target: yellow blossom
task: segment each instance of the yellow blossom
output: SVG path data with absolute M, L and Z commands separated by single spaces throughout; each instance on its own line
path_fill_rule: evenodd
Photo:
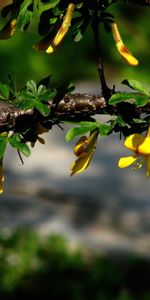
M 67 8 L 67 10 L 62 22 L 58 29 L 57 33 L 56 34 L 52 39 L 51 34 L 51 33 L 49 34 L 45 37 L 39 42 L 34 46 L 35 50 L 43 50 L 47 53 L 49 54 L 53 53 L 55 49 L 61 42 L 67 33 L 71 24 L 71 22 L 73 14 L 75 7 L 76 6 L 72 3 L 70 3 Z
M 14 20 L 9 21 L 2 29 L 0 32 L 0 39 L 7 39 L 13 36 L 16 30 L 16 19 L 12 19 Z
M 122 58 L 124 59 L 126 63 L 132 66 L 137 66 L 139 62 L 138 61 L 126 47 L 123 42 L 119 31 L 118 26 L 116 23 L 112 23 L 112 32 L 114 39 L 115 40 L 117 49 Z
M 79 139 L 74 148 L 74 152 L 77 157 L 78 157 L 76 161 L 72 164 L 70 168 L 71 170 L 71 176 L 75 174 L 78 174 L 82 172 L 88 167 L 93 155 L 94 151 L 95 150 L 98 136 L 98 130 L 95 130 L 91 132 L 88 138 L 85 136 L 83 136 Z
M 147 134 L 146 137 L 142 136 L 142 135 L 137 133 L 133 134 L 128 137 L 127 138 L 124 143 L 124 146 L 133 152 L 133 155 L 131 156 L 123 157 L 119 159 L 118 166 L 120 168 L 124 168 L 129 166 L 134 163 L 135 163 L 135 165 L 134 169 L 138 169 L 142 166 L 145 161 L 146 165 L 146 175 L 149 176 L 150 176 L 150 129 L 149 129 Z

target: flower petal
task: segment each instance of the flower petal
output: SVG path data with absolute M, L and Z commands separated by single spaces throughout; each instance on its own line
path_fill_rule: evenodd
M 14 20 L 9 21 L 3 28 L 0 32 L 0 39 L 8 39 L 13 36 L 16 30 L 16 23 L 17 25 L 16 19 L 12 19 Z
M 138 156 L 136 155 L 132 156 L 124 157 L 120 158 L 120 160 L 118 162 L 118 167 L 120 168 L 124 168 L 129 166 L 137 160 Z
M 73 174 L 78 174 L 84 171 L 88 166 L 91 160 L 93 153 L 92 151 L 91 153 L 88 154 L 90 155 L 86 155 L 86 156 L 82 158 L 80 157 L 72 164 L 70 168 L 72 172 L 71 172 L 70 176 L 75 175 Z
M 128 64 L 132 66 L 134 66 L 138 65 L 138 61 L 126 47 L 123 42 L 119 31 L 118 26 L 116 23 L 112 23 L 112 32 L 114 40 L 115 40 L 117 49 L 119 53 L 125 61 Z
M 53 52 L 54 52 L 54 48 L 52 44 L 52 40 L 53 42 L 51 35 L 52 34 L 48 34 L 47 36 L 40 40 L 37 44 L 33 46 L 34 49 L 38 51 L 44 51 L 49 54 Z
M 117 49 L 119 53 L 125 61 L 128 64 L 132 66 L 136 66 L 140 63 L 138 61 L 126 47 L 123 42 L 119 41 L 121 42 L 117 42 L 116 45 Z
M 130 150 L 134 152 L 136 152 L 138 148 L 138 147 L 145 139 L 146 138 L 141 135 L 137 133 L 136 133 L 134 134 L 133 134 L 126 138 L 125 143 L 124 141 L 124 146 Z
M 146 139 L 145 137 L 143 143 L 141 143 L 138 147 L 138 153 L 142 155 L 150 155 L 150 137 L 146 137 Z
M 82 152 L 85 152 L 85 149 L 88 145 L 88 141 L 86 136 L 81 136 L 83 137 L 79 137 L 81 138 L 79 139 L 74 147 L 74 152 L 76 156 L 80 156 Z
M 75 7 L 76 6 L 72 3 L 70 3 L 67 8 L 67 10 L 63 20 L 62 24 L 57 33 L 55 37 L 53 42 L 54 46 L 58 46 L 61 42 L 67 33 L 71 24 L 71 22 L 73 14 Z

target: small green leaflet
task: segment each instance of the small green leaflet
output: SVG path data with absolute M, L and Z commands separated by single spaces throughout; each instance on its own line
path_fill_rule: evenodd
M 36 83 L 32 80 L 28 80 L 30 81 L 27 81 L 26 85 L 27 89 L 27 91 L 30 91 L 33 95 L 37 95 L 38 91 L 37 93 L 37 87 Z
M 18 95 L 17 94 L 16 79 L 14 74 L 13 73 L 9 73 L 11 74 L 8 74 L 9 84 L 9 88 L 12 95 L 14 96 Z
M 35 100 L 32 101 L 32 102 L 34 106 L 34 108 L 36 108 L 43 116 L 47 117 L 48 116 L 50 112 L 50 108 L 46 105 L 39 101 Z
M 0 83 L 0 92 L 1 96 L 0 94 L 0 99 L 7 100 L 9 99 L 9 93 L 10 91 L 8 86 L 4 84 Z
M 51 0 L 50 3 L 43 4 L 41 1 L 42 0 L 39 0 L 39 9 L 40 13 L 44 12 L 44 11 L 52 8 L 56 6 L 60 1 L 61 0 Z
M 87 133 L 97 128 L 97 124 L 96 123 L 92 123 L 91 121 L 92 125 L 79 127 L 75 127 L 70 129 L 67 133 L 65 137 L 66 141 L 69 142 L 75 137 L 79 135 L 82 135 Z
M 69 142 L 75 137 L 78 135 L 83 135 L 96 129 L 96 128 L 98 129 L 101 136 L 105 136 L 109 134 L 112 130 L 112 126 L 109 125 L 104 123 L 94 122 L 84 122 L 84 121 L 77 124 L 81 126 L 80 127 L 76 127 L 72 128 L 67 132 L 66 137 L 65 136 L 67 142 Z
M 17 134 L 15 135 L 14 133 L 14 135 L 8 138 L 8 140 L 10 144 L 13 148 L 15 148 L 21 152 L 27 157 L 30 156 L 31 152 L 28 146 L 26 146 L 28 145 L 20 141 L 18 136 Z
M 128 80 L 126 79 L 122 81 L 122 85 L 123 84 L 141 93 L 150 97 L 150 93 L 139 81 L 132 79 Z
M 107 124 L 99 124 L 98 129 L 99 127 L 99 132 L 101 136 L 107 136 L 112 130 L 112 126 L 111 126 Z
M 28 11 L 28 7 L 32 4 L 32 0 L 26 0 L 21 4 L 20 9 L 20 10 L 17 21 L 17 29 L 21 31 L 24 31 L 25 27 L 30 23 L 32 16 L 33 12 L 29 10 Z
M 7 137 L 0 137 L 0 159 L 2 159 L 4 155 L 6 149 L 7 141 Z
M 112 95 L 109 100 L 109 104 L 111 105 L 115 105 L 122 102 L 128 102 L 132 104 L 136 104 L 138 106 L 143 106 L 147 104 L 149 100 L 149 97 L 147 95 L 143 95 L 134 93 L 127 93 L 123 92 L 121 93 L 117 93 Z
M 27 99 L 22 100 L 20 104 L 19 105 L 19 106 L 22 110 L 27 111 L 29 109 L 36 109 L 44 116 L 48 116 L 50 112 L 50 108 L 45 104 L 44 104 L 41 102 L 33 98 L 29 99 L 31 100 Z

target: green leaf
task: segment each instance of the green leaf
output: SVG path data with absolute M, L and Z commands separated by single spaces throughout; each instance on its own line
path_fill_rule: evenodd
M 19 102 L 19 106 L 22 110 L 27 111 L 29 109 L 33 109 L 35 107 L 33 101 L 28 99 L 24 99 L 24 100 L 19 101 L 21 100 L 18 101 Z M 17 103 L 17 101 L 15 102 Z
M 83 37 L 83 35 L 80 29 L 78 29 L 78 30 L 74 35 L 74 41 L 77 42 L 81 41 L 81 40 Z
M 29 24 L 32 17 L 33 12 L 29 10 L 28 11 L 28 7 L 32 4 L 32 0 L 25 0 L 22 4 L 20 8 L 20 10 L 17 21 L 17 29 L 21 31 L 24 31 L 25 27 Z
M 36 95 L 37 93 L 37 87 L 36 83 L 32 80 L 29 80 L 26 84 L 27 90 L 31 92 L 32 92 L 33 95 Z
M 93 129 L 93 127 L 96 128 L 97 127 L 99 123 L 95 122 L 87 121 L 80 121 L 82 122 L 78 122 L 78 125 L 85 127 L 87 126 L 90 127 L 90 125 Z
M 106 136 L 112 131 L 112 127 L 110 125 L 106 124 L 99 124 L 98 128 L 99 126 L 99 132 L 101 136 Z
M 141 124 L 147 124 L 147 122 L 143 119 L 133 118 L 134 123 Z
M 46 87 L 45 86 L 41 84 L 41 85 L 38 86 L 38 88 L 37 92 L 38 96 L 42 94 L 46 91 Z
M 139 81 L 131 79 L 132 80 L 124 80 L 123 79 L 122 84 L 126 85 L 131 88 L 135 90 L 140 92 L 141 93 L 146 94 L 144 95 L 150 96 L 150 93 Z
M 0 96 L 1 99 L 5 99 L 8 100 L 9 98 L 9 93 L 10 91 L 8 86 L 4 84 L 0 83 L 0 91 L 1 95 Z
M 39 7 L 40 13 L 46 10 L 47 12 L 47 10 L 52 8 L 56 6 L 60 1 L 61 0 L 51 0 L 50 3 L 44 4 L 41 2 L 41 0 L 39 2 Z
M 72 128 L 69 130 L 68 131 L 65 137 L 66 141 L 69 142 L 75 137 L 78 135 L 82 135 L 87 133 L 88 132 L 92 131 L 93 130 L 98 126 L 96 125 L 92 125 L 94 126 L 77 127 Z
M 50 114 L 50 109 L 47 105 L 42 103 L 42 102 L 35 100 L 31 103 L 33 103 L 33 107 L 37 109 L 42 115 L 46 117 L 47 116 Z
M 23 143 L 20 141 L 19 140 L 17 133 L 16 135 L 12 135 L 14 136 L 8 138 L 8 140 L 10 144 L 13 148 L 15 148 L 21 152 L 27 157 L 30 156 L 31 152 L 28 146 L 26 145 L 28 144 Z
M 145 95 L 135 94 L 137 95 L 135 95 L 133 100 L 138 107 L 139 107 L 143 106 L 147 104 L 149 100 L 149 97 Z
M 138 106 L 142 106 L 146 105 L 149 100 L 149 97 L 148 96 L 134 93 L 128 93 L 122 92 L 124 93 L 117 93 L 111 96 L 109 100 L 109 104 L 111 105 L 115 105 L 122 102 L 128 102 L 132 104 L 136 104 Z
M 123 93 L 119 92 L 121 93 L 116 93 L 111 96 L 109 100 L 109 104 L 111 105 L 115 105 L 121 102 L 123 102 L 133 99 L 134 95 L 133 97 L 133 93 L 129 93 L 121 92 Z
M 17 94 L 16 79 L 14 73 L 9 73 L 11 74 L 8 74 L 9 83 L 9 87 L 13 96 L 15 96 Z
M 45 90 L 45 92 L 42 92 L 44 93 L 38 96 L 39 101 L 47 101 L 55 97 L 57 92 L 56 89 L 53 89 L 49 90 Z
M 5 137 L 0 137 L 0 159 L 2 159 L 4 155 L 6 148 L 7 142 L 7 138 Z

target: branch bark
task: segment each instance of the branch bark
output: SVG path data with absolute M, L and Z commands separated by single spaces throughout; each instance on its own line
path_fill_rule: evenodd
M 15 130 L 16 126 L 18 126 L 18 120 L 26 120 L 35 123 L 41 120 L 52 119 L 56 118 L 60 121 L 73 119 L 76 120 L 80 120 L 84 119 L 85 120 L 92 116 L 96 114 L 101 114 L 119 115 L 120 111 L 119 106 L 109 106 L 103 96 L 99 95 L 95 95 L 75 93 L 76 94 L 66 94 L 62 100 L 59 103 L 56 110 L 54 108 L 53 113 L 50 113 L 49 117 L 44 117 L 39 114 L 36 110 L 32 109 L 25 111 L 21 110 L 20 108 L 16 107 L 12 104 L 0 100 L 0 132 Z M 141 113 L 150 113 L 150 100 L 147 105 L 139 108 L 135 107 L 135 112 L 140 114 Z M 48 105 L 53 109 L 53 102 L 49 100 Z

